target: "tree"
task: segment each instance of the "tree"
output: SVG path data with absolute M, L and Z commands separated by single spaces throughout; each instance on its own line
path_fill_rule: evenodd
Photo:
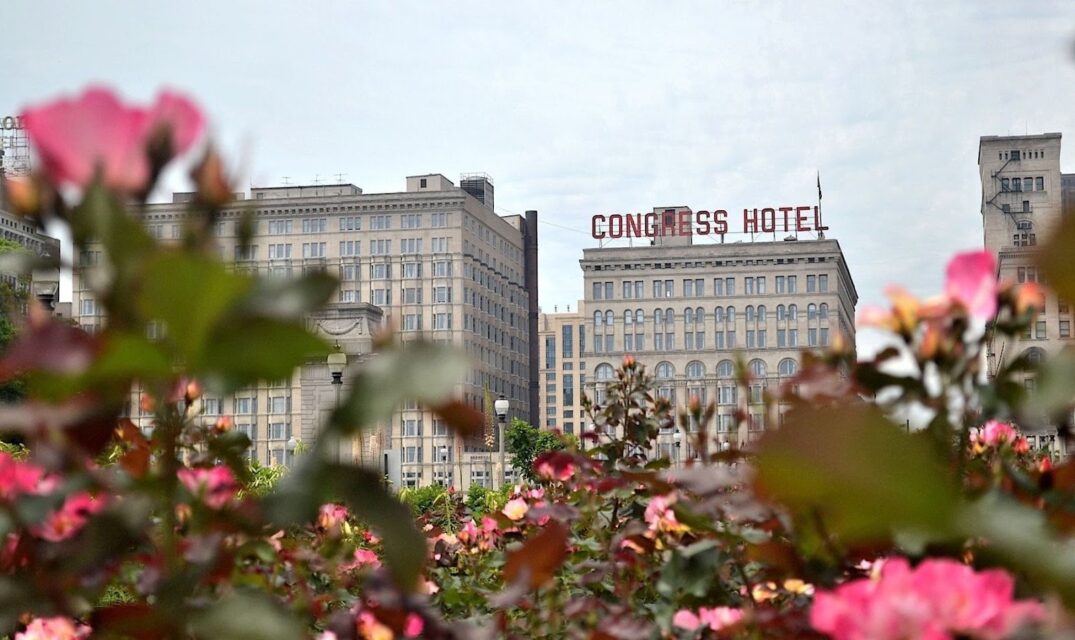
M 14 338 L 16 331 L 15 317 L 23 312 L 28 296 L 28 289 L 25 285 L 24 277 L 18 276 L 13 280 L 0 273 L 0 354 L 4 351 Z M 24 396 L 22 380 L 14 380 L 6 383 L 0 383 L 0 403 L 17 401 Z M 10 252 L 23 251 L 21 245 L 12 241 L 0 238 L 0 256 Z
M 558 434 L 554 432 L 541 430 L 517 418 L 513 418 L 511 424 L 506 430 L 505 450 L 512 456 L 511 463 L 515 469 L 530 481 L 536 481 L 537 477 L 533 469 L 533 462 L 537 457 L 546 452 L 564 449 L 566 445 L 564 439 Z

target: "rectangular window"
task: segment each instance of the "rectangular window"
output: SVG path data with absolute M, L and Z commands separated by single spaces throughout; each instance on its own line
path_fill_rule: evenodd
M 401 254 L 405 255 L 410 254 L 420 254 L 422 251 L 422 238 L 402 238 L 400 244 Z
M 327 226 L 327 219 L 323 218 L 308 218 L 302 220 L 302 229 L 303 233 L 325 233 Z
M 562 325 L 562 357 L 565 359 L 571 359 L 574 355 L 573 342 L 573 325 Z
M 725 279 L 725 296 L 735 296 L 735 277 L 730 277 Z
M 1046 340 L 1046 321 L 1040 320 L 1035 322 L 1035 339 L 1040 340 Z
M 452 291 L 453 293 L 453 288 L 449 286 L 439 286 L 434 288 L 434 303 L 439 304 L 451 304 L 453 299 Z
M 391 263 L 377 263 L 371 265 L 371 279 L 380 280 L 391 279 Z
M 629 299 L 633 297 L 633 283 L 630 281 L 624 281 L 622 284 L 622 297 L 625 299 Z
M 292 244 L 269 244 L 269 260 L 288 259 L 292 258 L 291 257 Z
M 816 292 L 817 284 L 817 279 L 815 275 L 806 275 L 806 293 L 812 293 Z
M 818 278 L 818 286 L 819 292 L 823 293 L 828 292 L 828 274 L 821 274 Z
M 380 289 L 371 289 L 371 303 L 377 306 L 386 306 L 391 305 L 391 290 L 389 289 L 380 288 Z
M 607 301 L 613 299 L 613 282 L 605 282 L 603 286 L 604 286 L 604 296 Z
M 251 397 L 238 397 L 234 399 L 235 414 L 251 414 L 256 413 L 256 399 Z
M 545 341 L 545 369 L 554 369 L 556 360 L 555 358 L 556 350 L 556 340 L 555 336 L 546 336 Z
M 402 289 L 402 303 L 411 305 L 422 304 L 423 290 L 421 287 L 408 287 Z
M 339 257 L 354 257 L 360 255 L 360 241 L 354 240 L 355 241 L 348 240 L 348 241 L 339 241 Z
M 221 402 L 219 399 L 203 397 L 203 413 L 206 415 L 220 415 L 221 411 Z
M 604 290 L 603 283 L 599 282 L 592 282 L 592 300 L 602 300 Z
M 448 261 L 435 261 L 433 264 L 433 277 L 452 277 L 452 263 Z
M 403 436 L 408 437 L 417 437 L 422 436 L 422 421 L 419 419 L 408 418 L 403 420 Z
M 235 245 L 235 261 L 252 260 L 256 260 L 258 247 L 257 245 Z
M 280 422 L 269 423 L 269 439 L 274 440 L 286 440 L 289 436 L 287 423 Z
M 374 215 L 370 217 L 370 230 L 387 230 L 391 228 L 391 216 L 387 215 Z
M 664 282 L 661 280 L 657 280 L 653 282 L 653 298 L 664 298 Z
M 562 404 L 569 407 L 574 404 L 574 383 L 573 385 L 574 378 L 573 374 L 565 374 L 563 377 Z
M 422 314 L 405 314 L 403 318 L 403 330 L 408 331 L 418 331 L 422 330 Z
M 435 313 L 433 317 L 434 319 L 434 330 L 452 330 L 452 321 L 453 313 Z
M 269 411 L 273 414 L 285 414 L 288 410 L 289 398 L 286 396 L 274 396 L 269 398 Z
M 724 295 L 724 278 L 714 278 L 714 289 L 713 296 L 719 297 Z
M 1059 338 L 1071 338 L 1071 320 L 1059 320 Z
M 797 276 L 791 275 L 787 277 L 787 293 L 792 294 L 797 293 Z
M 766 294 L 766 277 L 757 277 L 757 294 Z
M 431 252 L 435 254 L 449 253 L 449 237 L 436 237 L 431 239 Z
M 292 220 L 270 220 L 268 223 L 268 233 L 271 235 L 277 235 L 290 234 L 292 231 Z
M 91 298 L 82 299 L 80 309 L 81 315 L 86 316 L 92 316 L 96 315 L 96 306 L 95 301 Z
M 443 212 L 437 213 L 431 213 L 431 227 L 438 228 L 448 227 L 448 214 Z
M 419 262 L 406 262 L 402 264 L 402 273 L 401 275 L 402 279 L 418 279 L 422 277 L 422 264 Z
M 359 302 L 359 295 L 358 290 L 352 289 L 340 289 L 338 298 L 340 303 L 355 303 Z
M 785 348 L 787 345 L 786 331 L 783 329 L 777 329 L 777 348 Z
M 1035 180 L 1035 189 L 1038 191 L 1044 191 L 1044 177 L 1037 177 Z
M 401 217 L 401 228 L 406 229 L 415 229 L 421 227 L 421 214 L 403 214 Z
M 782 294 L 786 292 L 785 285 L 785 276 L 775 276 L 775 292 L 778 294 Z
M 749 296 L 755 294 L 755 277 L 746 277 L 744 280 L 744 294 Z
M 342 217 L 339 220 L 339 231 L 354 231 L 361 230 L 360 218 L 356 216 Z
M 391 252 L 391 240 L 389 239 L 370 240 L 370 251 L 371 255 L 389 255 Z
M 318 243 L 303 243 L 302 247 L 303 249 L 303 258 L 322 258 L 326 256 L 326 243 L 322 242 Z
M 694 290 L 693 286 L 694 282 L 693 279 L 684 279 L 683 282 L 683 293 L 684 297 L 694 297 Z

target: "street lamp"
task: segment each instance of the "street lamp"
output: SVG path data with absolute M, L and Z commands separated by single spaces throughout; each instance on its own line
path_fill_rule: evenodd
M 290 468 L 293 464 L 293 459 L 298 446 L 298 442 L 295 436 L 291 436 L 286 443 L 287 461 L 288 461 L 287 466 Z
M 677 465 L 681 463 L 682 459 L 681 451 L 682 441 L 683 434 L 678 430 L 676 430 L 673 437 L 674 443 L 675 458 L 675 462 Z
M 499 427 L 499 451 L 501 474 L 501 479 L 500 486 L 504 485 L 504 479 L 506 475 L 505 454 L 505 429 L 509 408 L 510 410 L 510 402 L 501 394 L 494 403 L 494 407 Z
M 329 371 L 331 375 L 331 383 L 335 389 L 335 402 L 334 409 L 338 409 L 340 402 L 340 396 L 342 385 L 342 375 L 347 363 L 347 356 L 342 350 L 338 342 L 336 342 L 334 351 L 328 355 L 326 360 Z M 340 441 L 338 437 L 334 439 L 334 457 L 336 462 L 340 462 Z
M 448 446 L 440 446 L 441 462 L 442 462 L 441 473 L 442 471 L 441 485 L 447 487 L 448 485 L 447 479 L 448 475 L 447 473 L 448 465 L 447 461 L 448 459 Z

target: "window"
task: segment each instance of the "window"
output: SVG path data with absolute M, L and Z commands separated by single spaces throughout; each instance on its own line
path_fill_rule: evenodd
M 303 243 L 303 258 L 324 258 L 326 255 L 326 243 L 322 242 L 318 243 Z
M 401 217 L 401 229 L 415 229 L 421 227 L 421 214 L 403 214 Z
M 292 220 L 270 220 L 268 223 L 268 233 L 271 235 L 277 235 L 290 234 L 292 231 Z
M 453 288 L 449 286 L 439 286 L 433 288 L 434 296 L 433 301 L 437 304 L 447 304 L 452 303 L 453 295 L 452 296 Z
M 595 369 L 595 379 L 598 381 L 605 381 L 612 380 L 614 376 L 614 371 L 612 366 L 606 363 L 602 363 Z
M 573 336 L 573 325 L 564 325 L 562 328 L 562 357 L 565 359 L 571 359 L 574 355 L 574 349 L 573 345 L 574 341 Z
M 403 461 L 406 463 L 419 463 L 423 461 L 422 446 L 407 446 L 403 448 Z
M 423 290 L 421 287 L 407 287 L 402 289 L 402 303 L 411 305 L 418 304 L 422 304 Z
M 405 314 L 403 317 L 403 330 L 408 331 L 420 331 L 422 328 L 422 314 L 419 313 L 415 314 Z
M 1035 339 L 1040 340 L 1046 340 L 1046 321 L 1040 320 L 1035 322 Z
M 433 318 L 434 323 L 433 330 L 452 330 L 452 321 L 453 313 L 434 313 Z
M 449 237 L 436 237 L 431 239 L 431 252 L 435 254 L 449 253 Z
M 251 414 L 256 413 L 256 399 L 251 397 L 237 397 L 234 402 L 235 412 L 237 414 Z
M 274 396 L 269 398 L 269 412 L 273 414 L 285 414 L 288 410 L 289 398 L 286 396 Z
M 562 404 L 565 406 L 572 406 L 574 403 L 574 386 L 573 381 L 574 377 L 573 374 L 563 374 Z
M 780 294 L 786 293 L 785 276 L 775 276 L 775 293 Z
M 819 292 L 828 292 L 828 274 L 822 274 L 818 276 L 818 284 Z
M 452 263 L 449 261 L 435 261 L 433 264 L 433 277 L 452 277 Z
M 442 228 L 448 226 L 448 214 L 444 212 L 440 212 L 436 213 L 432 213 L 430 222 L 431 222 L 430 226 L 434 228 Z
M 555 336 L 546 336 L 545 341 L 545 369 L 551 369 L 555 368 L 556 356 L 556 340 Z
M 371 278 L 375 280 L 382 280 L 391 279 L 391 264 L 387 263 L 377 263 L 371 265 Z
M 403 436 L 408 437 L 415 437 L 422 436 L 422 421 L 419 419 L 408 418 L 403 420 Z
M 220 415 L 221 411 L 221 402 L 219 399 L 203 397 L 203 413 L 206 415 Z
M 745 277 L 744 282 L 744 291 L 745 295 L 751 295 L 755 294 L 755 277 Z
M 400 253 L 403 255 L 414 254 L 418 254 L 422 252 L 422 238 L 402 238 L 400 241 Z
M 1059 338 L 1071 338 L 1071 320 L 1059 320 Z
M 352 241 L 339 241 L 339 257 L 352 257 L 360 255 L 360 241 Z
M 391 305 L 391 289 L 378 288 L 378 289 L 371 289 L 371 303 L 377 306 L 386 306 Z
M 1044 177 L 1036 177 L 1035 180 L 1035 189 L 1038 191 L 1044 191 Z
M 791 275 L 787 277 L 787 293 L 792 294 L 797 293 L 797 276 Z
M 291 244 L 269 244 L 269 260 L 286 259 L 290 259 L 292 246 Z
M 370 230 L 387 230 L 391 228 L 391 216 L 387 215 L 374 215 L 370 217 Z
M 95 300 L 91 298 L 84 298 L 81 302 L 80 309 L 81 315 L 86 316 L 92 316 L 96 315 L 96 307 Z
M 389 255 L 391 252 L 391 239 L 378 239 L 370 241 L 370 255 Z
M 327 218 L 309 218 L 307 219 L 303 219 L 302 224 L 302 229 L 303 233 L 324 233 L 327 228 Z
M 798 370 L 798 364 L 793 358 L 786 358 L 781 360 L 778 366 L 778 372 L 781 377 L 789 377 L 795 375 Z
M 289 429 L 287 423 L 280 422 L 269 423 L 269 434 L 268 438 L 272 440 L 286 440 L 289 436 Z
M 354 231 L 361 230 L 360 218 L 356 216 L 351 216 L 349 217 L 341 217 L 339 220 L 339 231 Z

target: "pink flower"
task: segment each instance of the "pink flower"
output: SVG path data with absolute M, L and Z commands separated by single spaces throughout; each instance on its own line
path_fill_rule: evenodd
M 982 320 L 990 320 L 997 312 L 997 267 L 996 260 L 992 253 L 986 250 L 958 254 L 947 264 L 945 292 L 952 299 L 961 303 L 972 317 Z
M 645 510 L 644 519 L 650 526 L 650 530 L 669 532 L 680 532 L 685 531 L 689 528 L 678 522 L 675 513 L 670 506 L 676 502 L 676 494 L 668 494 L 664 496 L 656 496 L 651 499 Z
M 674 626 L 687 630 L 694 631 L 700 626 L 701 622 L 697 615 L 686 609 L 681 609 L 674 614 L 672 622 Z
M 993 447 L 998 448 L 1008 444 L 1018 453 L 1026 453 L 1029 449 L 1028 443 L 1011 424 L 995 420 L 991 420 L 980 428 L 973 431 L 971 437 L 973 443 L 983 447 Z
M 977 573 L 970 567 L 949 559 L 929 559 L 912 570 L 905 559 L 894 558 L 885 562 L 878 577 L 849 582 L 830 592 L 817 592 L 811 614 L 811 623 L 815 629 L 830 634 L 837 640 L 893 640 L 905 638 L 947 639 L 957 635 L 993 640 L 1009 636 L 1020 627 L 1044 619 L 1044 610 L 1038 602 L 1013 600 L 1013 581 L 1007 573 L 999 570 L 990 570 Z
M 57 483 L 57 479 L 47 477 L 43 469 L 27 462 L 16 460 L 7 453 L 0 452 L 0 498 L 7 500 L 14 500 L 18 495 L 27 494 L 40 494 L 50 492 Z
M 67 617 L 53 617 L 51 618 L 36 618 L 32 620 L 25 630 L 15 635 L 15 640 L 79 640 L 89 637 L 91 630 L 88 626 L 76 623 Z
M 521 498 L 516 498 L 507 502 L 502 511 L 503 514 L 513 521 L 517 521 L 523 518 L 529 509 L 528 504 Z
M 408 613 L 404 625 L 404 633 L 405 637 L 412 638 L 420 637 L 424 628 L 424 621 L 420 616 L 414 613 Z
M 91 516 L 104 508 L 106 501 L 103 497 L 99 499 L 85 492 L 79 492 L 68 497 L 60 509 L 51 513 L 44 522 L 34 528 L 35 534 L 44 539 L 53 542 L 57 542 L 68 539 L 80 531 Z
M 194 104 L 182 96 L 169 92 L 162 92 L 151 109 L 125 105 L 108 89 L 93 87 L 74 99 L 65 98 L 26 110 L 22 115 L 24 124 L 31 141 L 41 157 L 49 177 L 57 183 L 86 187 L 99 172 L 106 186 L 125 192 L 136 192 L 145 188 L 151 170 L 147 147 L 151 137 L 166 132 L 171 154 L 180 154 L 189 150 L 204 128 L 204 117 Z
M 740 609 L 727 607 L 719 607 L 707 609 L 703 607 L 699 609 L 699 618 L 702 623 L 708 625 L 711 630 L 716 631 L 738 624 L 742 619 L 743 613 Z
M 346 507 L 337 504 L 327 503 L 320 507 L 317 523 L 318 528 L 327 531 L 332 531 L 338 533 L 340 527 L 346 520 L 348 513 Z
M 357 548 L 353 554 L 353 559 L 349 562 L 343 564 L 338 568 L 344 572 L 362 568 L 378 569 L 382 564 L 376 553 L 367 549 Z
M 191 494 L 200 499 L 209 507 L 213 509 L 220 509 L 229 503 L 238 489 L 238 484 L 230 468 L 221 465 L 210 468 L 183 468 L 178 471 L 178 478 Z

